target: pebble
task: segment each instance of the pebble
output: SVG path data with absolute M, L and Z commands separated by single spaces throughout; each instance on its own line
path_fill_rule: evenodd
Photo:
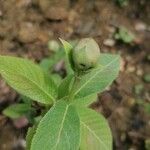
M 60 47 L 58 42 L 54 40 L 52 40 L 48 42 L 48 46 L 49 50 L 54 51 L 54 52 L 58 51 Z
M 21 117 L 17 119 L 16 118 L 13 122 L 14 126 L 18 129 L 20 129 L 28 125 L 28 123 L 29 123 L 27 118 L 24 116 L 22 117 Z
M 125 61 L 122 57 L 120 63 L 120 71 L 122 71 L 122 73 L 125 69 L 126 62 Z
M 114 33 L 116 30 L 117 29 L 113 26 L 107 26 L 106 28 L 109 33 Z
M 140 67 L 139 69 L 137 69 L 136 73 L 138 76 L 142 76 L 143 75 L 143 71 Z
M 26 43 L 34 42 L 37 38 L 38 37 L 37 34 L 38 36 L 37 31 L 38 31 L 36 26 L 32 25 L 34 24 L 27 22 L 26 23 L 22 23 L 20 27 L 20 29 L 18 33 L 18 37 L 21 42 Z
M 67 0 L 60 0 L 62 1 L 56 0 L 39 0 L 39 6 L 45 17 L 52 20 L 62 20 L 67 18 L 68 17 L 68 13 L 67 9 L 69 6 L 69 1 Z
M 133 66 L 128 66 L 127 71 L 131 73 L 135 72 L 136 68 Z
M 135 30 L 138 31 L 143 31 L 147 29 L 145 28 L 147 28 L 145 23 L 141 22 L 139 22 L 135 24 Z
M 25 149 L 26 145 L 26 143 L 25 139 L 18 139 L 15 143 L 14 141 L 13 148 L 14 149 Z
M 17 7 L 25 7 L 30 5 L 32 1 L 30 0 L 19 0 L 16 4 Z
M 0 18 L 3 14 L 1 10 L 0 9 Z
M 113 47 L 115 44 L 115 40 L 111 39 L 105 39 L 103 43 L 105 46 Z
M 94 27 L 94 21 L 92 20 L 88 20 L 80 22 L 78 28 L 77 26 L 76 33 L 78 34 L 87 35 L 91 34 L 91 30 L 93 33 Z

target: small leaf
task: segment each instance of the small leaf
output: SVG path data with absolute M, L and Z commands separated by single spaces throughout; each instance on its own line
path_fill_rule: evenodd
M 73 48 L 71 44 L 64 40 L 60 38 L 60 40 L 64 47 L 65 51 L 67 55 L 70 55 L 70 53 Z
M 87 107 L 95 101 L 97 100 L 97 94 L 92 94 L 85 97 L 76 99 L 73 101 L 73 103 L 74 105 L 79 106 Z
M 30 61 L 25 59 L 7 56 L 0 56 L 0 72 L 2 76 L 7 82 L 7 83 L 17 91 L 23 95 L 24 95 L 32 99 L 45 104 L 49 104 L 55 101 L 57 90 L 56 86 L 52 80 L 48 77 L 38 65 L 36 65 Z
M 29 106 L 31 105 L 23 104 L 13 104 L 15 105 L 11 105 L 7 107 L 7 108 L 3 110 L 3 114 L 7 116 L 8 117 L 13 118 L 11 119 L 15 119 L 28 114 L 31 110 L 32 111 L 34 110 Z
M 85 97 L 94 93 L 101 92 L 108 86 L 112 83 L 113 80 L 117 77 L 119 70 L 119 65 L 120 57 L 117 55 L 105 54 L 101 54 L 100 57 L 99 62 L 99 66 L 94 69 L 93 69 L 87 73 L 79 77 L 80 79 L 79 83 L 73 88 L 75 98 L 80 98 Z
M 80 107 L 82 108 L 78 108 L 79 118 L 80 116 L 81 134 L 81 139 L 80 150 L 112 150 L 112 138 L 110 129 L 107 122 L 103 116 L 92 110 L 88 108 Z
M 58 88 L 58 99 L 60 99 L 68 95 L 70 90 L 71 82 L 73 79 L 73 75 L 70 75 L 68 76 L 64 79 L 62 81 Z
M 135 38 L 133 34 L 124 27 L 119 27 L 118 31 L 119 32 L 115 33 L 114 37 L 115 35 L 115 39 L 120 40 L 125 43 L 129 44 L 129 43 L 133 42 L 133 41 Z
M 68 63 L 70 63 L 70 64 L 72 68 L 73 69 L 74 69 L 74 65 L 72 57 L 72 53 L 73 47 L 71 44 L 66 41 L 62 39 L 60 39 L 60 40 L 64 47 L 68 60 L 67 64 Z
M 33 138 L 31 146 L 31 150 L 77 150 L 79 149 L 80 133 L 80 127 L 79 118 L 75 108 L 71 105 L 69 105 L 63 101 L 58 101 L 60 102 L 55 103 L 55 105 L 51 108 L 40 122 L 37 129 L 36 133 Z

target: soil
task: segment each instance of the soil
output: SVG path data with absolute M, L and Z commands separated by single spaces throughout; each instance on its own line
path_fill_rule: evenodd
M 114 144 L 114 150 L 146 150 L 145 144 L 150 138 L 150 116 L 138 102 L 139 101 L 150 103 L 150 83 L 143 81 L 143 76 L 148 73 L 150 73 L 150 60 L 147 58 L 150 57 L 150 6 L 150 1 L 146 0 L 133 0 L 125 7 L 120 7 L 116 5 L 115 0 L 52 0 L 0 0 L 0 54 L 14 55 L 32 59 L 38 62 L 44 58 L 49 56 L 50 52 L 47 46 L 49 40 L 57 39 L 60 37 L 66 40 L 78 39 L 84 37 L 92 37 L 99 43 L 102 52 L 118 53 L 122 56 L 120 73 L 119 76 L 112 86 L 104 92 L 100 94 L 97 102 L 91 106 L 94 109 L 99 112 L 102 112 L 109 122 L 113 134 Z M 14 120 L 10 120 L 1 113 L 0 116 L 0 150 L 24 149 L 25 141 L 24 139 L 27 127 L 19 129 L 15 126 Z M 18 100 L 18 95 L 15 91 L 8 87 L 4 81 L 0 78 L 0 112 L 9 105 Z M 133 43 L 127 44 L 117 41 L 113 38 L 113 34 L 119 26 L 124 26 L 135 35 L 135 39 Z M 133 92 L 137 85 L 142 85 L 143 89 L 138 92 Z

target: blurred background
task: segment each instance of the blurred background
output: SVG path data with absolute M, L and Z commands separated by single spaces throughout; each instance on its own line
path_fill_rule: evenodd
M 73 43 L 84 37 L 92 37 L 97 41 L 101 49 L 101 52 L 120 54 L 122 58 L 119 76 L 112 86 L 98 96 L 97 102 L 90 106 L 97 111 L 102 113 L 107 119 L 110 125 L 112 131 L 114 142 L 114 150 L 150 150 L 150 48 L 150 0 L 60 0 L 0 0 L 0 54 L 10 55 L 28 58 L 40 64 L 41 67 L 51 74 L 58 85 L 68 72 L 68 71 L 64 64 L 64 53 L 58 38 L 60 37 Z M 29 126 L 31 126 L 31 118 L 36 116 L 37 112 L 41 111 L 41 107 L 36 105 L 34 111 L 29 115 L 24 115 L 23 113 L 16 117 L 3 113 L 4 109 L 11 105 L 25 100 L 26 98 L 21 95 L 19 95 L 13 90 L 0 78 L 0 150 L 22 150 L 25 146 L 25 135 Z

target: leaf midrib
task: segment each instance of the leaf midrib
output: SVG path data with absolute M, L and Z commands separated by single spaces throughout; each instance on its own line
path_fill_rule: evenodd
M 95 136 L 97 140 L 104 146 L 106 150 L 110 150 L 109 149 L 105 144 L 96 134 L 91 128 L 82 121 L 80 119 L 81 125 L 82 123 L 84 127 L 85 126 L 89 131 L 90 132 L 94 135 L 94 138 Z
M 56 150 L 58 144 L 60 140 L 60 138 L 63 128 L 66 116 L 68 111 L 69 105 L 67 105 L 63 116 L 62 121 L 60 125 L 60 129 L 58 133 L 58 137 L 55 145 L 54 148 Z
M 94 75 L 86 82 L 76 91 L 74 95 L 77 95 L 80 91 L 82 89 L 94 78 L 98 75 L 96 74 L 99 74 L 101 72 L 115 61 L 119 58 L 119 57 L 119 56 L 115 58 L 117 59 L 115 59 L 109 63 L 105 66 L 103 67 L 105 68 L 103 68 Z
M 27 80 L 28 80 L 33 84 L 39 89 L 40 89 L 40 91 L 46 95 L 51 99 L 52 99 L 53 103 L 55 102 L 54 96 L 53 98 L 50 94 L 49 96 L 49 92 L 48 94 L 45 90 L 42 90 L 44 89 L 40 87 L 36 82 L 25 76 L 21 74 L 18 75 L 21 76 L 21 77 L 26 79 Z M 5 73 L 5 72 L 4 70 L 1 74 Z M 14 75 L 18 76 L 15 74 L 14 74 Z M 3 76 L 3 75 L 2 74 L 2 76 Z M 5 76 L 4 77 L 5 79 Z

